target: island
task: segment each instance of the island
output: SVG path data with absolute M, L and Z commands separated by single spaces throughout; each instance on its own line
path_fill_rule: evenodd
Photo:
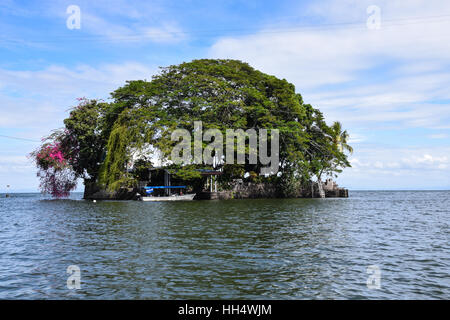
M 349 135 L 339 122 L 327 124 L 321 111 L 304 102 L 302 97 L 288 81 L 256 70 L 246 63 L 237 60 L 201 59 L 162 68 L 151 80 L 133 80 L 111 93 L 110 101 L 81 98 L 64 121 L 64 127 L 53 131 L 31 155 L 37 167 L 41 191 L 57 198 L 69 196 L 81 178 L 85 184 L 84 198 L 93 200 L 112 199 L 137 199 L 147 192 L 158 193 L 152 186 L 163 186 L 162 195 L 167 196 L 173 188 L 180 195 L 187 192 L 195 193 L 195 199 L 229 199 L 233 198 L 348 197 L 348 190 L 337 186 L 333 179 L 350 164 L 347 157 L 353 150 L 348 143 Z

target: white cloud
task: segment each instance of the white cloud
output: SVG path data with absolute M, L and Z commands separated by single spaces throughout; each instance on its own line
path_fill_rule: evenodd
M 365 136 L 358 133 L 354 133 L 353 132 L 349 133 L 350 137 L 349 136 L 348 142 L 350 145 L 353 144 L 355 144 L 363 142 L 367 139 L 366 138 Z
M 147 27 L 142 29 L 142 34 L 143 32 L 142 39 L 148 39 L 154 42 L 159 43 L 175 43 L 187 39 L 187 34 L 182 31 L 182 29 L 175 25 L 171 24 L 163 24 L 163 26 L 157 27 Z
M 305 28 L 298 31 L 283 32 L 266 29 L 255 35 L 239 37 L 225 37 L 214 43 L 209 52 L 211 57 L 241 59 L 261 71 L 286 79 L 296 85 L 296 90 L 302 94 L 305 102 L 314 105 L 324 112 L 327 121 L 341 121 L 350 134 L 350 143 L 354 145 L 355 153 L 351 158 L 352 168 L 346 168 L 337 181 L 350 188 L 412 188 L 423 187 L 428 188 L 450 186 L 449 160 L 450 146 L 414 148 L 401 146 L 394 133 L 379 135 L 379 130 L 394 129 L 400 134 L 404 128 L 417 128 L 448 129 L 450 121 L 450 65 L 449 58 L 450 2 L 415 0 L 406 2 L 396 1 L 337 1 L 331 0 L 302 6 L 302 14 L 324 24 L 323 28 Z M 366 8 L 373 3 L 381 7 L 381 30 L 368 30 L 365 25 L 367 17 Z M 446 138 L 447 134 L 436 134 L 428 138 Z M 346 25 L 342 23 L 359 21 L 360 24 Z M 385 147 L 381 143 L 387 139 L 391 139 Z
M 364 169 L 371 168 L 382 169 L 387 168 L 407 170 L 412 169 L 435 170 L 439 170 L 450 164 L 450 160 L 447 156 L 442 154 L 441 148 L 430 149 L 426 150 L 422 149 L 396 149 L 394 153 L 391 148 L 377 148 L 372 150 L 368 149 L 363 149 L 359 151 L 358 157 L 351 157 L 350 161 L 354 169 Z M 450 149 L 446 147 L 446 151 L 450 151 Z
M 349 158 L 352 166 L 353 167 L 345 169 L 338 179 L 340 184 L 355 189 L 379 189 L 380 187 L 386 189 L 402 189 L 435 188 L 450 187 L 450 160 L 448 156 L 450 153 L 450 147 L 408 148 L 402 148 L 382 147 L 374 145 L 370 145 L 355 149 L 355 154 Z
M 450 54 L 449 37 L 450 19 L 427 19 L 403 20 L 408 17 L 440 16 L 446 13 L 450 15 L 450 4 L 443 1 L 434 1 L 435 6 L 430 6 L 428 1 L 417 1 L 401 3 L 393 1 L 382 1 L 378 3 L 382 10 L 382 19 L 386 19 L 380 30 L 369 30 L 364 26 L 367 15 L 365 9 L 372 1 L 329 1 L 311 6 L 309 11 L 325 19 L 325 24 L 338 21 L 344 17 L 346 21 L 361 21 L 361 25 L 339 25 L 325 29 L 315 28 L 304 29 L 297 32 L 271 32 L 262 29 L 259 34 L 242 37 L 228 37 L 218 40 L 210 50 L 210 57 L 240 59 L 265 72 L 286 79 L 294 83 L 306 102 L 317 106 L 324 111 L 328 120 L 341 120 L 346 126 L 365 125 L 373 126 L 381 122 L 397 121 L 397 126 L 406 127 L 437 127 L 445 125 L 450 119 L 450 104 L 438 104 L 433 101 L 450 99 L 450 74 L 448 58 Z
M 53 96 L 57 95 L 64 96 L 75 93 L 77 95 L 85 93 L 100 94 L 104 95 L 104 91 L 113 89 L 118 86 L 124 84 L 126 80 L 144 79 L 145 78 L 150 79 L 157 68 L 150 68 L 142 64 L 133 62 L 126 62 L 119 64 L 105 64 L 95 68 L 88 65 L 81 64 L 71 68 L 58 65 L 52 65 L 42 70 L 30 71 L 24 71 L 0 69 L 0 89 L 14 90 L 48 96 Z
M 186 35 L 180 27 L 174 22 L 164 22 L 163 24 L 151 25 L 147 23 L 137 23 L 129 25 L 120 25 L 113 23 L 111 23 L 99 16 L 91 14 L 83 14 L 83 30 L 86 30 L 93 35 L 105 37 L 105 39 L 100 38 L 97 40 L 106 40 L 116 42 L 122 45 L 125 43 L 144 43 L 148 41 L 158 43 L 177 43 L 187 38 Z
M 448 134 L 432 134 L 427 136 L 430 138 L 433 139 L 446 139 L 448 138 Z
M 408 158 L 404 158 L 400 161 L 407 165 L 411 168 L 430 169 L 444 169 L 449 165 L 449 160 L 447 156 L 433 156 L 429 154 L 424 154 L 421 156 L 413 156 Z
M 28 173 L 31 169 L 32 171 L 34 167 L 30 159 L 29 160 L 26 156 L 6 155 L 1 155 L 0 153 L 0 172 L 3 173 L 10 173 L 12 172 L 17 173 L 21 173 L 25 172 Z
M 125 43 L 132 44 L 130 43 L 139 44 L 151 42 L 162 44 L 177 43 L 187 38 L 181 27 L 173 18 L 167 9 L 166 4 L 153 1 L 133 2 L 122 0 L 112 0 L 108 1 L 100 0 L 93 1 L 85 0 L 80 0 L 75 4 L 81 8 L 81 28 L 78 33 L 78 37 L 83 40 L 102 41 L 106 41 L 122 45 Z M 48 11 L 47 14 L 50 18 L 59 17 L 62 19 L 67 19 L 68 15 L 64 10 L 68 5 L 66 1 L 52 1 L 47 4 Z
M 38 127 L 50 130 L 55 128 L 55 122 L 59 122 L 66 114 L 68 108 L 76 103 L 76 98 L 85 96 L 89 98 L 108 98 L 110 92 L 125 84 L 125 80 L 150 79 L 157 69 L 133 62 L 127 62 L 122 64 L 106 64 L 95 68 L 88 65 L 81 65 L 71 68 L 57 65 L 53 65 L 41 70 L 31 71 L 21 71 L 0 69 L 0 97 L 2 101 L 0 108 L 2 115 L 0 119 L 0 124 L 3 128 L 10 127 Z M 20 92 L 20 96 L 15 96 L 14 92 Z

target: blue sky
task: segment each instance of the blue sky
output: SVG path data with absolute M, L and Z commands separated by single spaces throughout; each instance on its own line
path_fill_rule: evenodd
M 345 170 L 337 180 L 340 185 L 353 189 L 450 189 L 450 177 L 450 3 L 446 1 L 335 1 L 331 0 L 319 1 L 102 1 L 23 1 L 1 0 L 0 8 L 0 192 L 4 192 L 7 184 L 11 184 L 11 191 L 37 191 L 38 183 L 33 165 L 26 157 L 52 129 L 59 128 L 78 97 L 107 99 L 110 92 L 132 79 L 150 79 L 159 67 L 199 58 L 230 58 L 244 60 L 259 70 L 291 81 L 307 102 L 323 111 L 328 122 L 339 120 L 349 132 L 355 152 L 350 158 L 353 167 Z M 70 30 L 66 25 L 68 5 L 77 5 L 81 11 L 81 28 Z M 380 7 L 380 29 L 370 30 L 365 23 L 373 11 L 366 12 L 371 4 Z M 19 137 L 30 140 L 11 139 L 3 136 Z

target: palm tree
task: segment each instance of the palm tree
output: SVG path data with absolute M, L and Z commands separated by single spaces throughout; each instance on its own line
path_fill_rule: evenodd
M 349 135 L 347 131 L 342 131 L 342 125 L 340 122 L 336 121 L 337 122 L 334 122 L 331 128 L 332 128 L 333 135 L 332 133 L 332 139 L 333 143 L 337 146 L 340 152 L 342 152 L 346 150 L 351 154 L 353 153 L 353 149 L 349 144 L 348 146 L 347 141 L 349 137 Z

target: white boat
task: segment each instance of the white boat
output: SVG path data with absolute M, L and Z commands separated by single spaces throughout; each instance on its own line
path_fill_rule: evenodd
M 141 197 L 140 200 L 143 201 L 150 201 L 154 202 L 163 201 L 192 201 L 196 194 L 183 194 L 185 195 L 181 195 L 161 196 L 149 196 Z
M 178 190 L 186 189 L 186 186 L 149 186 L 144 188 L 146 191 L 147 196 L 141 197 L 140 198 L 141 201 L 150 201 L 154 202 L 159 201 L 192 201 L 196 194 L 179 194 L 181 193 L 170 194 L 170 190 Z M 160 193 L 155 195 L 155 190 L 163 190 L 167 195 L 161 195 L 161 191 Z

